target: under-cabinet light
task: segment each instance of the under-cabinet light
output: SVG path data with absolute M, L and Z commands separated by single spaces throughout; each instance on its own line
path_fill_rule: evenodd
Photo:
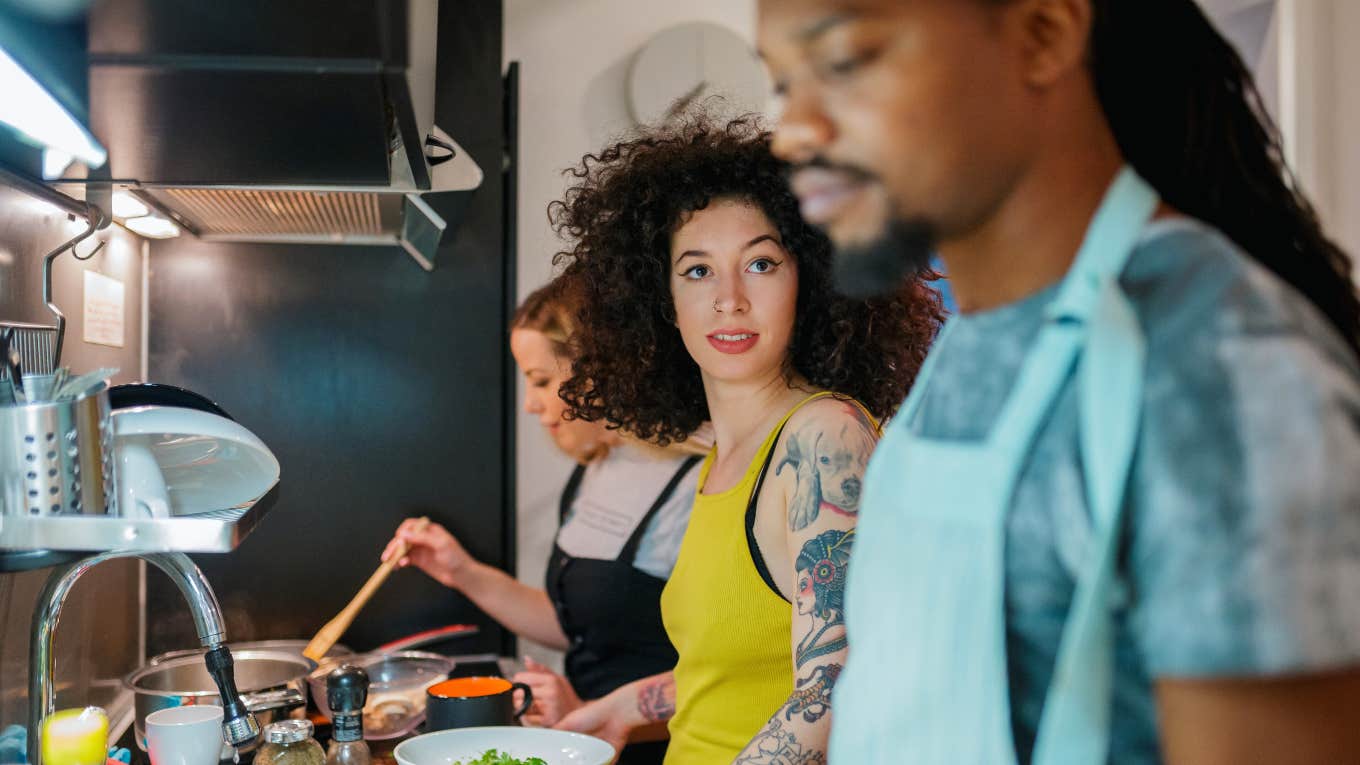
M 180 229 L 172 222 L 164 218 L 154 215 L 148 215 L 140 217 L 131 218 L 124 221 L 123 225 L 133 232 L 148 238 L 161 239 L 176 237 L 180 234 Z
M 49 147 L 44 149 L 42 153 L 43 175 L 44 180 L 52 180 L 59 179 L 74 160 L 73 156 L 61 150 Z
M 65 108 L 9 54 L 0 48 L 0 93 L 6 94 L 0 100 L 0 123 L 5 123 L 38 144 L 78 158 L 92 168 L 101 166 L 107 161 L 107 152 L 80 122 Z
M 115 217 L 123 219 L 137 218 L 148 215 L 150 211 L 143 202 L 128 192 L 124 191 L 117 191 L 112 194 L 112 212 Z

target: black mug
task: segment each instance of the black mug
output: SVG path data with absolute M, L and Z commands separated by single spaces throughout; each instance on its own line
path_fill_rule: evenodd
M 459 728 L 511 725 L 516 723 L 532 704 L 532 692 L 528 685 L 495 677 L 464 677 L 441 682 L 427 688 L 426 728 L 428 732 Z M 519 709 L 514 709 L 513 692 L 517 688 L 525 694 Z

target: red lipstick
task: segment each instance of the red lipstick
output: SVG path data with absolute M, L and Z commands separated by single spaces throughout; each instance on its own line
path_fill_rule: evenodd
M 728 329 L 724 328 L 711 333 L 706 336 L 710 344 L 716 349 L 723 353 L 730 354 L 741 354 L 751 349 L 757 344 L 759 335 L 752 331 L 740 328 Z

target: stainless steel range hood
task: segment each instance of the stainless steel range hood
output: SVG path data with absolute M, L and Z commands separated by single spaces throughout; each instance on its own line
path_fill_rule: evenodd
M 200 238 L 215 241 L 300 242 L 401 245 L 426 269 L 432 269 L 438 245 L 449 240 L 483 174 L 458 143 L 434 126 L 435 61 L 439 0 L 96 0 L 89 15 L 91 126 L 110 149 L 105 180 L 126 188 Z

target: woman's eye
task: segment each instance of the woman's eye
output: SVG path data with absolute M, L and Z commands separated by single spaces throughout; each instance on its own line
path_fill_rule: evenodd
M 549 384 L 549 380 L 545 379 L 540 380 L 535 380 L 531 381 L 532 387 L 540 389 L 546 388 Z
M 835 78 L 843 78 L 854 74 L 861 68 L 875 58 L 878 53 L 871 51 L 841 57 L 831 58 L 822 63 L 819 68 L 824 77 Z
M 769 259 L 762 258 L 751 263 L 747 268 L 748 272 L 755 273 L 766 273 L 774 269 L 779 264 Z
M 691 279 L 702 279 L 710 274 L 710 268 L 704 265 L 696 265 L 687 269 L 680 274 L 684 277 Z
M 857 58 L 846 58 L 829 62 L 823 66 L 825 71 L 836 76 L 843 76 L 851 74 L 862 64 L 862 60 Z

